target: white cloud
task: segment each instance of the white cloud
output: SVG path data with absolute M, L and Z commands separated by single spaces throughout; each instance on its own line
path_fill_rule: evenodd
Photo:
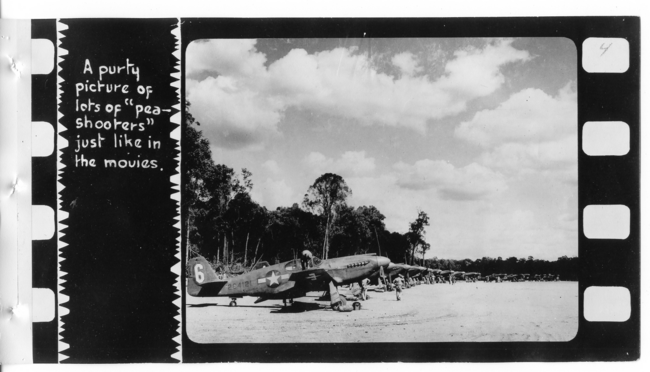
M 526 89 L 514 94 L 495 109 L 480 111 L 470 120 L 460 124 L 454 132 L 457 137 L 482 147 L 486 150 L 479 158 L 480 163 L 493 169 L 508 173 L 551 172 L 571 172 L 577 180 L 577 95 L 571 82 L 559 91 L 556 96 L 551 96 L 538 89 Z
M 268 160 L 262 164 L 262 167 L 266 170 L 272 174 L 277 175 L 282 172 L 278 164 L 275 160 Z
M 577 133 L 559 140 L 536 143 L 507 143 L 497 147 L 492 151 L 485 152 L 479 158 L 481 163 L 493 169 L 497 169 L 504 172 L 517 173 L 544 172 L 560 172 L 564 170 L 571 170 L 577 178 Z
M 425 211 L 431 215 L 439 215 L 440 205 L 460 200 L 472 200 L 474 206 L 487 202 L 508 188 L 506 180 L 502 175 L 476 163 L 470 164 L 464 167 L 458 168 L 445 161 L 424 159 L 416 162 L 412 165 L 401 162 L 394 165 L 391 171 L 376 175 L 354 176 L 345 178 L 353 193 L 350 204 L 357 205 L 373 205 L 380 209 L 386 217 L 387 228 L 403 232 L 408 229 L 408 225 L 417 215 L 418 208 Z
M 432 209 L 427 207 L 436 199 L 435 192 L 430 190 L 418 191 L 403 188 L 397 185 L 398 177 L 394 174 L 384 174 L 376 176 L 354 177 L 345 178 L 353 193 L 350 198 L 349 203 L 356 206 L 363 205 L 372 205 L 378 208 L 386 218 L 384 221 L 388 230 L 403 233 L 408 231 L 409 223 L 417 217 L 418 208 L 428 211 Z
M 506 101 L 494 109 L 480 111 L 469 121 L 463 123 L 454 131 L 458 137 L 488 148 L 510 142 L 527 143 L 536 143 L 555 140 L 577 133 L 577 95 L 570 85 L 566 85 L 555 98 L 538 89 L 529 88 L 514 94 Z
M 447 74 L 438 81 L 439 85 L 443 89 L 458 93 L 467 100 L 478 97 L 486 96 L 497 90 L 505 81 L 505 76 L 500 72 L 500 67 L 506 64 L 518 61 L 528 61 L 531 57 L 527 51 L 518 50 L 512 47 L 512 39 L 497 41 L 489 44 L 483 49 L 472 48 L 454 52 L 455 58 L 444 67 Z
M 191 62 L 186 64 L 186 73 L 190 75 L 203 72 L 217 72 L 221 75 L 240 77 L 248 77 L 255 76 L 259 77 L 265 73 L 265 69 L 264 65 L 266 61 L 265 55 L 257 52 L 255 48 L 256 40 L 244 39 L 212 39 L 208 40 L 198 40 L 193 42 L 187 47 L 186 54 L 186 61 Z
M 273 210 L 280 206 L 290 206 L 298 200 L 294 195 L 293 190 L 284 179 L 280 180 L 276 180 L 269 178 L 259 184 L 256 184 L 255 187 L 251 193 L 252 198 L 259 203 L 271 210 Z
M 217 146 L 229 148 L 241 148 L 257 144 L 269 137 L 279 135 L 277 126 L 282 116 L 283 105 L 276 101 L 268 99 L 251 90 L 244 90 L 236 88 L 237 82 L 227 77 L 220 76 L 216 78 L 209 77 L 202 81 L 194 84 L 187 97 L 191 105 L 191 111 L 197 120 L 201 123 L 204 134 Z
M 416 57 L 411 53 L 407 52 L 403 52 L 392 57 L 392 62 L 395 66 L 399 68 L 402 74 L 405 75 L 411 76 L 422 71 L 422 68 L 418 65 L 419 63 Z
M 505 179 L 502 175 L 476 163 L 472 163 L 461 168 L 457 168 L 445 161 L 424 159 L 418 161 L 413 165 L 398 162 L 394 167 L 399 173 L 397 185 L 404 188 L 416 190 L 431 189 L 436 189 L 443 199 L 464 200 L 473 200 L 508 189 Z
M 575 215 L 571 211 L 576 210 L 573 205 L 568 208 L 548 202 L 535 203 L 524 207 L 518 205 L 520 201 L 512 198 L 510 192 L 493 194 L 489 197 L 476 199 L 469 203 L 461 203 L 441 196 L 436 188 L 418 190 L 399 187 L 400 176 L 396 173 L 369 177 L 359 177 L 345 178 L 353 192 L 350 205 L 375 205 L 386 217 L 385 223 L 388 230 L 403 233 L 408 231 L 409 223 L 416 218 L 418 209 L 424 211 L 430 216 L 430 225 L 427 229 L 426 240 L 433 246 L 427 257 L 434 256 L 459 259 L 466 258 L 476 259 L 483 256 L 524 257 L 532 255 L 537 258 L 554 259 L 561 255 L 577 255 L 577 236 Z
M 379 72 L 372 65 L 366 55 L 357 54 L 355 48 L 341 48 L 310 54 L 302 49 L 295 49 L 266 67 L 266 56 L 255 49 L 256 40 L 211 40 L 191 43 L 187 53 L 188 75 L 198 80 L 188 82 L 187 88 L 192 114 L 203 124 L 216 129 L 206 134 L 212 134 L 219 145 L 236 148 L 264 142 L 267 137 L 279 134 L 278 125 L 286 109 L 292 107 L 345 117 L 364 125 L 379 125 L 404 127 L 424 132 L 429 120 L 455 115 L 465 110 L 469 101 L 492 93 L 506 81 L 500 68 L 509 63 L 529 60 L 529 53 L 513 48 L 510 40 L 493 41 L 481 49 L 473 48 L 456 52 L 453 58 L 447 62 L 444 76 L 410 76 L 418 70 L 417 62 L 411 54 L 399 54 L 392 60 L 404 73 L 398 78 Z M 198 81 L 200 74 L 219 75 Z
M 341 155 L 340 159 L 336 159 L 329 158 L 318 152 L 311 152 L 304 160 L 304 164 L 309 168 L 312 173 L 317 174 L 327 173 L 327 172 L 340 174 L 342 176 L 358 175 L 371 173 L 376 167 L 374 158 L 366 157 L 365 151 L 347 151 Z

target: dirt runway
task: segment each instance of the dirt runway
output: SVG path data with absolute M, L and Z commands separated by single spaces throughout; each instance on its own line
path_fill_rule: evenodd
M 369 292 L 371 299 L 362 302 L 362 311 L 339 312 L 329 309 L 329 302 L 315 301 L 321 293 L 311 293 L 306 297 L 295 300 L 300 306 L 283 308 L 282 301 L 270 300 L 254 305 L 255 298 L 247 297 L 237 300 L 238 307 L 228 307 L 229 298 L 200 298 L 186 297 L 187 332 L 191 340 L 200 343 L 240 343 L 365 342 L 428 342 L 515 341 L 569 341 L 576 335 L 578 327 L 578 282 L 469 283 L 459 282 L 454 285 L 442 284 L 416 286 L 404 291 L 401 301 L 396 301 L 395 292 Z

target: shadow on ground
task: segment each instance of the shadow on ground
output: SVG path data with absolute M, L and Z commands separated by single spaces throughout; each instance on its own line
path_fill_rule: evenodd
M 292 305 L 286 306 L 276 307 L 276 311 L 270 312 L 274 314 L 293 313 L 298 313 L 308 311 L 320 310 L 326 308 L 326 306 L 323 306 L 317 303 L 294 302 Z

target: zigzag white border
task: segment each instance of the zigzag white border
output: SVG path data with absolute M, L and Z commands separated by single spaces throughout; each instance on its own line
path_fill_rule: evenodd
M 171 30 L 172 35 L 176 40 L 174 52 L 172 53 L 178 60 L 176 67 L 180 71 L 171 73 L 172 79 L 176 78 L 177 80 L 171 83 L 171 86 L 177 88 L 177 97 L 179 103 L 172 107 L 179 111 L 170 118 L 170 123 L 177 124 L 177 128 L 171 132 L 171 138 L 179 141 L 177 146 L 178 154 L 176 157 L 177 165 L 175 170 L 176 174 L 170 177 L 172 188 L 175 192 L 170 197 L 177 202 L 177 208 L 174 227 L 177 228 L 176 247 L 176 256 L 178 263 L 171 268 L 172 272 L 178 276 L 175 285 L 176 289 L 175 294 L 179 297 L 172 302 L 178 307 L 178 314 L 174 317 L 178 322 L 178 335 L 172 339 L 178 343 L 177 352 L 171 355 L 172 357 L 182 363 L 182 300 L 181 271 L 184 266 L 181 261 L 181 178 L 180 174 L 181 170 L 181 151 L 180 153 L 181 129 L 181 92 L 181 54 L 180 50 L 181 34 L 181 26 L 180 19 L 177 17 L 177 26 Z
M 57 58 L 56 65 L 57 73 L 56 77 L 57 81 L 57 91 L 56 95 L 57 105 L 57 155 L 56 159 L 57 163 L 57 230 L 57 282 L 58 322 L 58 361 L 61 362 L 69 357 L 61 353 L 69 348 L 68 344 L 63 342 L 61 333 L 64 329 L 64 324 L 61 318 L 69 313 L 69 309 L 62 306 L 69 301 L 69 297 L 61 293 L 65 280 L 61 278 L 68 273 L 61 271 L 61 264 L 63 260 L 61 256 L 61 249 L 68 245 L 60 240 L 65 235 L 61 232 L 66 226 L 60 222 L 68 218 L 68 213 L 62 210 L 61 193 L 65 186 L 60 182 L 64 166 L 61 161 L 62 155 L 62 150 L 68 146 L 68 142 L 61 135 L 66 129 L 61 123 L 62 115 L 59 110 L 62 92 L 61 85 L 63 81 L 60 76 L 62 70 L 60 65 L 63 61 L 62 57 L 68 54 L 67 50 L 61 48 L 61 41 L 64 36 L 61 32 L 67 30 L 68 26 L 62 23 L 58 18 L 56 22 L 57 38 L 56 46 L 57 50 Z

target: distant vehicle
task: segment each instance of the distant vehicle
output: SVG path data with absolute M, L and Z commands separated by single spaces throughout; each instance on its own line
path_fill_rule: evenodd
M 504 279 L 504 281 L 507 281 L 514 282 L 518 281 L 518 275 L 516 274 L 509 274 L 511 275 L 507 275 Z
M 498 282 L 502 282 L 507 276 L 507 274 L 489 274 L 491 275 L 487 275 L 484 280 L 487 282 L 491 282 L 493 281 Z
M 531 274 L 524 273 L 522 274 L 517 274 L 517 280 L 520 281 L 527 281 L 529 279 L 530 275 Z
M 299 259 L 272 265 L 258 265 L 251 271 L 232 278 L 220 278 L 215 272 L 205 258 L 200 256 L 190 259 L 187 264 L 189 274 L 187 290 L 190 295 L 196 297 L 227 297 L 231 298 L 230 306 L 237 306 L 236 299 L 245 296 L 257 296 L 256 304 L 271 299 L 282 299 L 286 306 L 287 299 L 292 303 L 294 298 L 303 297 L 310 291 L 328 291 L 332 308 L 337 310 L 342 308 L 345 304 L 345 299 L 338 294 L 338 286 L 358 282 L 378 271 L 389 266 L 390 260 L 385 257 L 373 255 L 357 255 L 316 261 L 312 266 L 304 270 Z

